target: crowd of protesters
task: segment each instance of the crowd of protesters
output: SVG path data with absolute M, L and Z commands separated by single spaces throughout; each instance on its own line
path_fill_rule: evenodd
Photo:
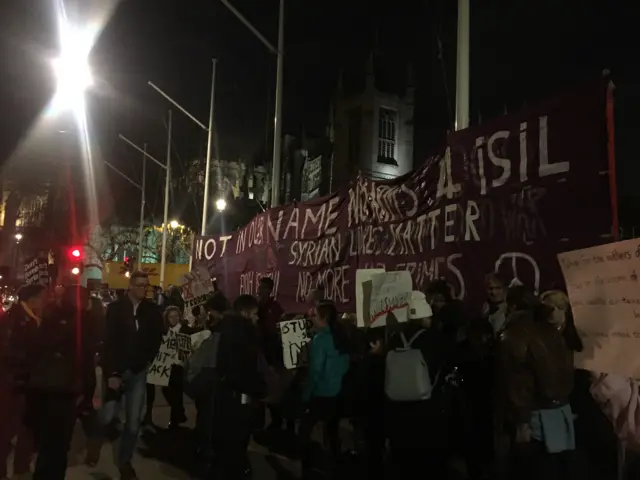
M 37 453 L 33 479 L 64 480 L 75 423 L 80 421 L 87 437 L 86 463 L 94 468 L 122 413 L 123 420 L 115 460 L 122 480 L 137 480 L 134 457 L 141 427 L 152 424 L 156 386 L 147 383 L 147 373 L 168 331 L 187 334 L 207 332 L 183 365 L 173 365 L 168 385 L 160 389 L 170 408 L 169 430 L 186 423 L 185 395 L 193 399 L 197 413 L 193 438 L 202 478 L 236 480 L 253 476 L 247 451 L 251 438 L 282 455 L 301 461 L 303 478 L 384 478 L 555 479 L 565 478 L 605 480 L 638 478 L 634 463 L 640 437 L 637 433 L 638 386 L 633 380 L 574 369 L 573 355 L 583 350 L 565 293 L 553 289 L 539 296 L 492 273 L 485 278 L 486 302 L 478 313 L 452 296 L 450 285 L 438 279 L 423 292 L 413 291 L 408 305 L 408 321 L 400 323 L 390 314 L 384 327 L 358 328 L 353 314 L 342 314 L 320 289 L 313 292 L 307 305 L 300 306 L 313 330 L 305 364 L 296 370 L 285 369 L 279 323 L 300 312 L 284 312 L 273 296 L 274 283 L 266 277 L 260 281 L 257 297 L 242 295 L 230 302 L 219 290 L 189 313 L 194 322 L 187 323 L 179 288 L 156 290 L 148 299 L 149 279 L 145 273 L 133 272 L 128 291 L 106 307 L 82 287 L 57 288 L 51 298 L 45 286 L 31 285 L 21 288 L 18 301 L 0 321 L 0 457 L 6 470 L 0 479 L 9 478 L 8 458 L 13 444 L 13 479 L 30 474 L 33 455 Z M 95 376 L 98 364 L 103 375 Z

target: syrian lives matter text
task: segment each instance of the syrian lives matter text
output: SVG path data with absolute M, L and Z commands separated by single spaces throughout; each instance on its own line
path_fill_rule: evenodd
M 385 267 L 387 271 L 409 270 L 415 288 L 420 289 L 433 279 L 444 278 L 450 282 L 457 298 L 465 298 L 470 290 L 468 285 L 492 270 L 504 269 L 507 276 L 530 277 L 532 283 L 547 271 L 554 275 L 558 269 L 555 264 L 547 269 L 546 260 L 537 251 L 539 243 L 570 242 L 572 208 L 580 208 L 579 199 L 564 202 L 569 184 L 603 186 L 602 200 L 607 206 L 607 179 L 600 174 L 607 164 L 606 157 L 581 158 L 580 172 L 567 154 L 566 142 L 586 141 L 580 134 L 563 132 L 576 98 L 546 115 L 522 116 L 493 130 L 457 132 L 443 153 L 430 159 L 413 173 L 389 182 L 380 182 L 359 178 L 346 189 L 328 197 L 269 211 L 257 216 L 243 229 L 233 235 L 198 237 L 194 244 L 195 262 L 209 266 L 210 273 L 221 276 L 230 292 L 256 294 L 260 278 L 267 276 L 274 280 L 278 300 L 285 305 L 303 303 L 312 289 L 323 287 L 326 297 L 345 307 L 354 305 L 355 269 Z M 581 224 L 580 231 L 598 237 L 610 231 L 610 221 L 605 211 L 603 219 L 588 227 Z M 564 208 L 566 231 L 559 232 L 554 218 Z M 585 129 L 602 120 L 585 116 Z

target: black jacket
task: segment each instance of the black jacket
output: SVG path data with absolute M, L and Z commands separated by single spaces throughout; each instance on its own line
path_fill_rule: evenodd
M 220 378 L 228 388 L 256 399 L 262 398 L 266 393 L 266 385 L 263 375 L 258 369 L 258 357 L 260 350 L 260 346 L 257 328 L 247 319 L 233 312 L 227 312 L 220 324 L 221 337 L 218 352 L 217 368 Z
M 217 357 L 213 425 L 214 437 L 221 441 L 227 441 L 235 439 L 246 439 L 250 434 L 255 413 L 250 401 L 242 401 L 243 393 L 253 399 L 263 398 L 266 394 L 266 383 L 263 376 L 258 367 L 259 341 L 257 329 L 252 325 L 251 321 L 234 313 L 226 313 L 220 324 L 220 340 Z
M 145 369 L 153 360 L 158 351 L 162 341 L 164 327 L 160 309 L 157 305 L 150 301 L 145 299 L 138 306 L 135 316 L 133 303 L 128 296 L 109 304 L 107 309 L 105 335 L 103 350 L 104 354 L 103 365 L 105 376 L 120 375 L 129 370 L 135 374 Z

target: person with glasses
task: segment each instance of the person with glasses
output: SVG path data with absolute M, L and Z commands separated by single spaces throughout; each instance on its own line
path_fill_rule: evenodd
M 88 464 L 97 464 L 106 428 L 117 415 L 121 397 L 125 397 L 125 423 L 116 457 L 121 480 L 134 480 L 138 478 L 132 465 L 132 461 L 141 425 L 145 402 L 147 370 L 154 359 L 161 345 L 163 333 L 163 320 L 160 308 L 146 297 L 149 286 L 149 279 L 146 273 L 138 271 L 131 274 L 128 293 L 124 297 L 109 304 L 107 308 L 102 370 L 107 383 L 105 391 L 104 405 L 100 413 L 101 437 L 95 442 L 88 456 Z

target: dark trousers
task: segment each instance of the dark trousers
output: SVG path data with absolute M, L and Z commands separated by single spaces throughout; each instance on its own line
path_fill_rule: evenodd
M 32 430 L 35 444 L 38 455 L 33 476 L 33 480 L 64 480 L 67 468 L 67 459 L 77 415 L 76 396 L 70 393 L 56 393 L 41 391 L 30 391 L 27 396 L 27 424 Z
M 182 366 L 174 365 L 171 371 L 170 378 L 168 386 L 162 388 L 162 393 L 170 408 L 170 422 L 173 424 L 180 424 L 186 422 L 186 417 L 184 405 L 183 390 L 184 379 Z M 150 421 L 154 402 L 155 402 L 156 386 L 151 384 L 147 384 L 147 409 L 146 418 Z
M 339 419 L 338 397 L 314 397 L 310 400 L 307 412 L 303 415 L 299 430 L 299 434 L 302 450 L 302 461 L 303 475 L 306 470 L 311 469 L 311 447 L 312 441 L 311 437 L 314 428 L 319 422 L 324 424 L 331 451 L 334 457 L 340 454 L 341 448 L 339 434 Z
M 583 468 L 583 464 L 577 451 L 570 451 L 553 454 L 548 453 L 542 443 L 537 441 L 532 441 L 526 444 L 514 445 L 512 452 L 509 471 L 509 479 L 528 480 L 575 480 L 587 478 L 587 473 Z
M 362 426 L 362 438 L 364 445 L 364 466 L 367 480 L 381 479 L 385 478 L 385 462 L 386 436 L 384 430 L 384 426 L 379 418 L 370 418 L 366 419 L 366 424 Z
M 249 436 L 241 438 L 236 438 L 233 436 L 227 439 L 215 439 L 213 444 L 215 452 L 214 468 L 212 470 L 211 479 L 220 480 L 244 480 L 247 475 L 247 471 L 250 467 L 247 450 L 249 443 Z

